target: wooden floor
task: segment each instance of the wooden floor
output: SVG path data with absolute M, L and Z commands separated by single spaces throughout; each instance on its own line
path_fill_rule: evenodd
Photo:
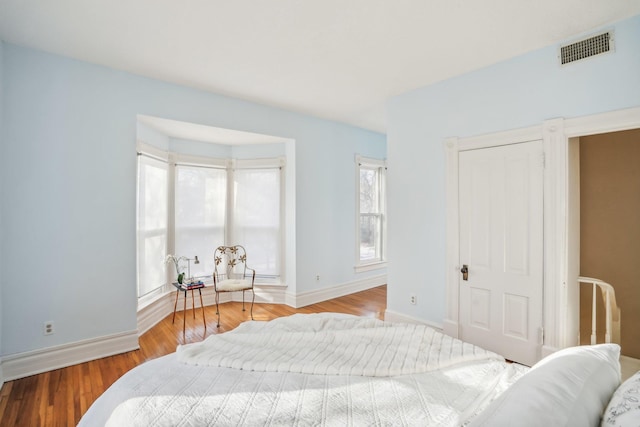
M 130 352 L 60 369 L 5 383 L 0 393 L 0 426 L 75 426 L 91 404 L 114 382 L 126 372 L 146 361 L 174 352 L 178 344 L 200 341 L 210 335 L 231 330 L 249 318 L 249 311 L 242 312 L 240 303 L 226 303 L 221 306 L 221 328 L 216 328 L 215 306 L 206 307 L 207 328 L 205 332 L 200 310 L 194 320 L 189 309 L 187 313 L 187 330 L 183 338 L 181 312 L 173 325 L 171 314 L 139 338 L 140 349 Z M 255 304 L 254 309 L 254 320 L 268 320 L 297 313 L 338 312 L 382 319 L 386 306 L 386 285 L 298 309 L 284 305 L 268 304 Z

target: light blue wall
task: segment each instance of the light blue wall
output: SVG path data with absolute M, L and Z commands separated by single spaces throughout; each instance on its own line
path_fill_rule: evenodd
M 3 67 L 4 111 L 3 155 L 0 181 L 13 183 L 3 189 L 2 218 L 3 287 L 2 324 L 3 354 L 12 354 L 136 329 L 135 245 L 136 115 L 141 114 L 164 118 L 295 139 L 296 173 L 296 289 L 298 293 L 343 283 L 367 276 L 352 273 L 355 260 L 355 205 L 354 154 L 386 157 L 386 137 L 377 133 L 138 76 L 5 43 Z M 56 334 L 43 336 L 42 323 L 47 320 L 55 321 Z M 317 271 L 324 275 L 319 284 L 314 280 Z
M 596 57 L 562 67 L 558 65 L 557 46 L 551 46 L 496 65 L 392 98 L 387 104 L 388 119 L 389 205 L 389 253 L 391 261 L 388 270 L 388 309 L 440 324 L 444 318 L 445 288 L 445 157 L 443 142 L 446 137 L 475 135 L 541 124 L 544 120 L 559 117 L 574 117 L 633 107 L 640 105 L 640 15 L 612 26 L 615 32 L 615 53 Z M 410 293 L 417 293 L 418 305 L 409 305 Z
M 0 173 L 0 356 L 2 352 L 2 302 L 4 298 L 5 280 L 5 268 L 3 252 L 4 242 L 3 212 L 4 210 L 4 177 Z M 4 168 L 5 151 L 4 138 L 4 117 L 3 113 L 4 109 L 4 84 L 3 73 L 4 43 L 0 39 L 0 169 Z M 0 367 L 0 386 L 4 381 L 1 365 Z

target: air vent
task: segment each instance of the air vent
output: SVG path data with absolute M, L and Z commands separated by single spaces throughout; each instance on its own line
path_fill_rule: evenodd
M 613 34 L 610 30 L 606 32 L 560 47 L 560 59 L 562 65 L 588 58 L 597 55 L 613 51 Z

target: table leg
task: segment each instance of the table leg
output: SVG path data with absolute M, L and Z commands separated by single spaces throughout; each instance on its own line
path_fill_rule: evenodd
M 183 337 L 185 336 L 186 332 L 186 308 L 187 296 L 187 292 L 188 291 L 184 290 L 184 295 L 183 314 Z
M 176 293 L 176 297 L 174 306 L 174 310 L 173 314 L 172 325 L 175 321 L 175 317 L 177 308 L 178 299 L 179 295 L 179 291 L 177 288 Z
M 195 306 L 194 291 L 195 290 L 191 289 L 192 299 L 192 311 L 193 317 L 195 320 Z

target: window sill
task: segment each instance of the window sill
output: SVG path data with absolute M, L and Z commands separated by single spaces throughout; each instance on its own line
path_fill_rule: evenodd
M 164 285 L 159 288 L 151 293 L 140 298 L 138 298 L 138 302 L 137 311 L 139 312 L 161 299 L 166 295 L 170 293 L 167 285 Z
M 286 283 L 278 282 L 269 282 L 257 281 L 254 284 L 255 287 L 266 288 L 272 287 L 275 288 L 286 288 L 287 284 Z
M 375 270 L 382 269 L 387 267 L 387 262 L 385 261 L 378 261 L 376 262 L 364 264 L 358 265 L 357 264 L 354 268 L 355 272 L 357 273 Z

